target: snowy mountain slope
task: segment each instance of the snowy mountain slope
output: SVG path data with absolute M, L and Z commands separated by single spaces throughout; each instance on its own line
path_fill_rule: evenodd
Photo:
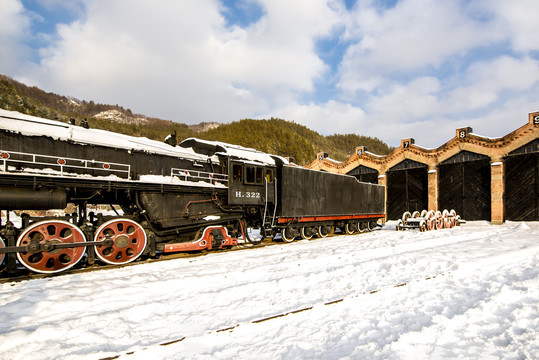
M 131 266 L 117 270 L 108 270 L 0 285 L 0 359 L 98 358 L 120 355 L 124 358 L 232 358 L 236 359 L 375 358 L 415 359 L 420 358 L 536 358 L 539 351 L 539 223 L 510 223 L 494 227 L 485 222 L 471 222 L 459 228 L 429 232 L 396 232 L 389 226 L 379 231 L 355 236 L 328 238 L 250 250 L 212 254 L 202 257 Z M 259 322 L 266 318 L 289 313 L 287 315 Z

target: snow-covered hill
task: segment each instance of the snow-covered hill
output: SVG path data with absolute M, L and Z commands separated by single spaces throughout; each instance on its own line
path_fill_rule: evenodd
M 0 359 L 96 359 L 120 355 L 121 359 L 216 359 L 394 359 L 471 358 L 537 359 L 539 351 L 539 223 L 508 223 L 499 227 L 483 222 L 471 222 L 458 228 L 422 233 L 413 231 L 397 232 L 389 225 L 380 231 L 355 236 L 327 238 L 250 250 L 211 254 L 207 256 L 136 265 L 117 270 L 108 270 L 0 285 Z
M 104 119 L 121 123 L 126 124 L 135 124 L 139 125 L 144 124 L 148 122 L 148 118 L 141 116 L 128 116 L 126 113 L 116 109 L 105 110 L 94 115 L 95 118 Z

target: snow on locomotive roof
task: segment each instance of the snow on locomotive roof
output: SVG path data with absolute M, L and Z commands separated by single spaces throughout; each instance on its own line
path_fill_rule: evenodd
M 215 141 L 211 141 L 194 138 L 188 138 L 181 142 L 179 146 L 193 149 L 195 151 L 204 154 L 220 154 L 245 160 L 274 166 L 278 161 L 284 164 L 290 164 L 286 158 L 275 155 L 271 155 L 251 148 L 246 148 L 241 146 Z
M 48 136 L 58 140 L 71 141 L 83 144 L 90 144 L 110 147 L 121 148 L 165 155 L 205 161 L 208 157 L 197 153 L 192 150 L 179 147 L 174 147 L 163 142 L 152 140 L 142 137 L 136 137 L 98 129 L 89 129 L 56 121 L 23 114 L 18 112 L 0 109 L 0 129 L 15 132 L 19 132 L 24 135 L 37 136 Z

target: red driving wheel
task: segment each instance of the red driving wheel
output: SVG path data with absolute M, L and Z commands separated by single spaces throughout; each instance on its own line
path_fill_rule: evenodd
M 62 243 L 80 243 L 86 241 L 84 235 L 80 229 L 74 225 L 66 221 L 56 220 L 50 221 L 43 221 L 35 223 L 25 229 L 23 233 L 19 236 L 16 246 L 43 245 L 52 245 Z M 74 266 L 84 255 L 86 247 L 75 247 L 73 248 L 51 249 L 50 251 L 30 252 L 21 252 L 17 253 L 18 260 L 27 268 L 35 272 L 47 274 L 60 272 L 68 269 Z
M 146 247 L 147 239 L 145 232 L 141 225 L 129 219 L 113 219 L 101 225 L 97 230 L 95 236 L 95 241 L 102 241 L 108 238 L 113 241 L 113 245 L 109 247 L 101 245 L 95 247 L 97 257 L 107 264 L 125 264 L 135 260 L 140 256 Z

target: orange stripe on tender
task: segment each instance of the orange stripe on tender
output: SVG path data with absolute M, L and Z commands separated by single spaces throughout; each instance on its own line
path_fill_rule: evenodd
M 344 220 L 367 219 L 384 217 L 384 214 L 368 214 L 366 215 L 352 215 L 330 216 L 322 216 L 300 217 L 282 217 L 278 219 L 278 223 L 286 223 L 291 221 L 302 222 L 318 222 L 325 221 Z

